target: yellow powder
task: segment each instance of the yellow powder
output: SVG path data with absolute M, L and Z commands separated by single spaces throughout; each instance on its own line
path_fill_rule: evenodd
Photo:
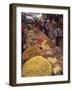
M 52 75 L 52 66 L 50 62 L 48 60 L 41 56 L 36 56 L 32 58 L 27 61 L 26 62 L 23 66 L 23 73 L 22 71 L 23 75 L 24 76 L 28 76 L 26 77 L 33 76 L 47 76 Z

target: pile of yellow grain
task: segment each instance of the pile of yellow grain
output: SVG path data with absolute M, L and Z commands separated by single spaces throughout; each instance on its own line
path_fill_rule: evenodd
M 50 62 L 48 60 L 41 56 L 36 56 L 32 58 L 25 62 L 25 64 L 23 66 L 23 76 L 47 76 L 52 75 L 52 66 Z

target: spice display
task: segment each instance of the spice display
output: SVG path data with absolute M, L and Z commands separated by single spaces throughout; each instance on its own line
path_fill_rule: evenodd
M 61 16 L 60 15 L 58 16 L 53 14 L 54 15 L 44 14 L 46 15 L 42 14 L 41 15 L 40 19 L 39 17 L 38 19 L 36 15 L 40 15 L 37 13 L 38 14 L 31 13 L 33 14 L 29 13 L 23 13 L 22 17 L 25 17 L 22 19 L 26 19 L 22 21 L 22 24 L 25 26 L 21 28 L 25 31 L 22 32 L 22 66 L 21 64 L 22 72 L 22 77 L 39 76 L 47 76 L 58 75 L 62 75 L 63 73 L 63 44 L 62 46 L 63 42 L 62 43 L 63 39 L 63 32 L 62 28 L 60 28 L 58 24 L 59 24 L 59 20 L 55 20 L 57 16 L 57 19 Z M 26 17 L 27 15 L 31 15 L 28 17 L 32 17 L 30 18 Z M 42 21 L 42 17 L 44 17 L 43 19 Z

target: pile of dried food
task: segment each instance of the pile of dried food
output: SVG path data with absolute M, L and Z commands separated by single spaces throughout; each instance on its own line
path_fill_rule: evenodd
M 32 28 L 29 28 L 29 29 L 26 34 L 26 42 L 23 47 L 24 47 L 24 51 L 22 53 L 22 58 L 23 62 L 22 65 L 23 63 L 22 68 L 22 76 L 29 76 L 27 77 L 32 76 L 44 76 L 55 75 L 59 75 L 63 74 L 63 60 L 62 53 L 59 47 L 57 47 L 53 41 L 48 38 L 48 36 L 47 36 L 42 32 L 39 30 L 37 31 Z
M 41 56 L 36 56 L 32 58 L 27 61 L 23 66 L 23 76 L 46 76 L 49 75 L 47 76 L 52 75 L 52 66 L 50 62 L 43 57 Z

